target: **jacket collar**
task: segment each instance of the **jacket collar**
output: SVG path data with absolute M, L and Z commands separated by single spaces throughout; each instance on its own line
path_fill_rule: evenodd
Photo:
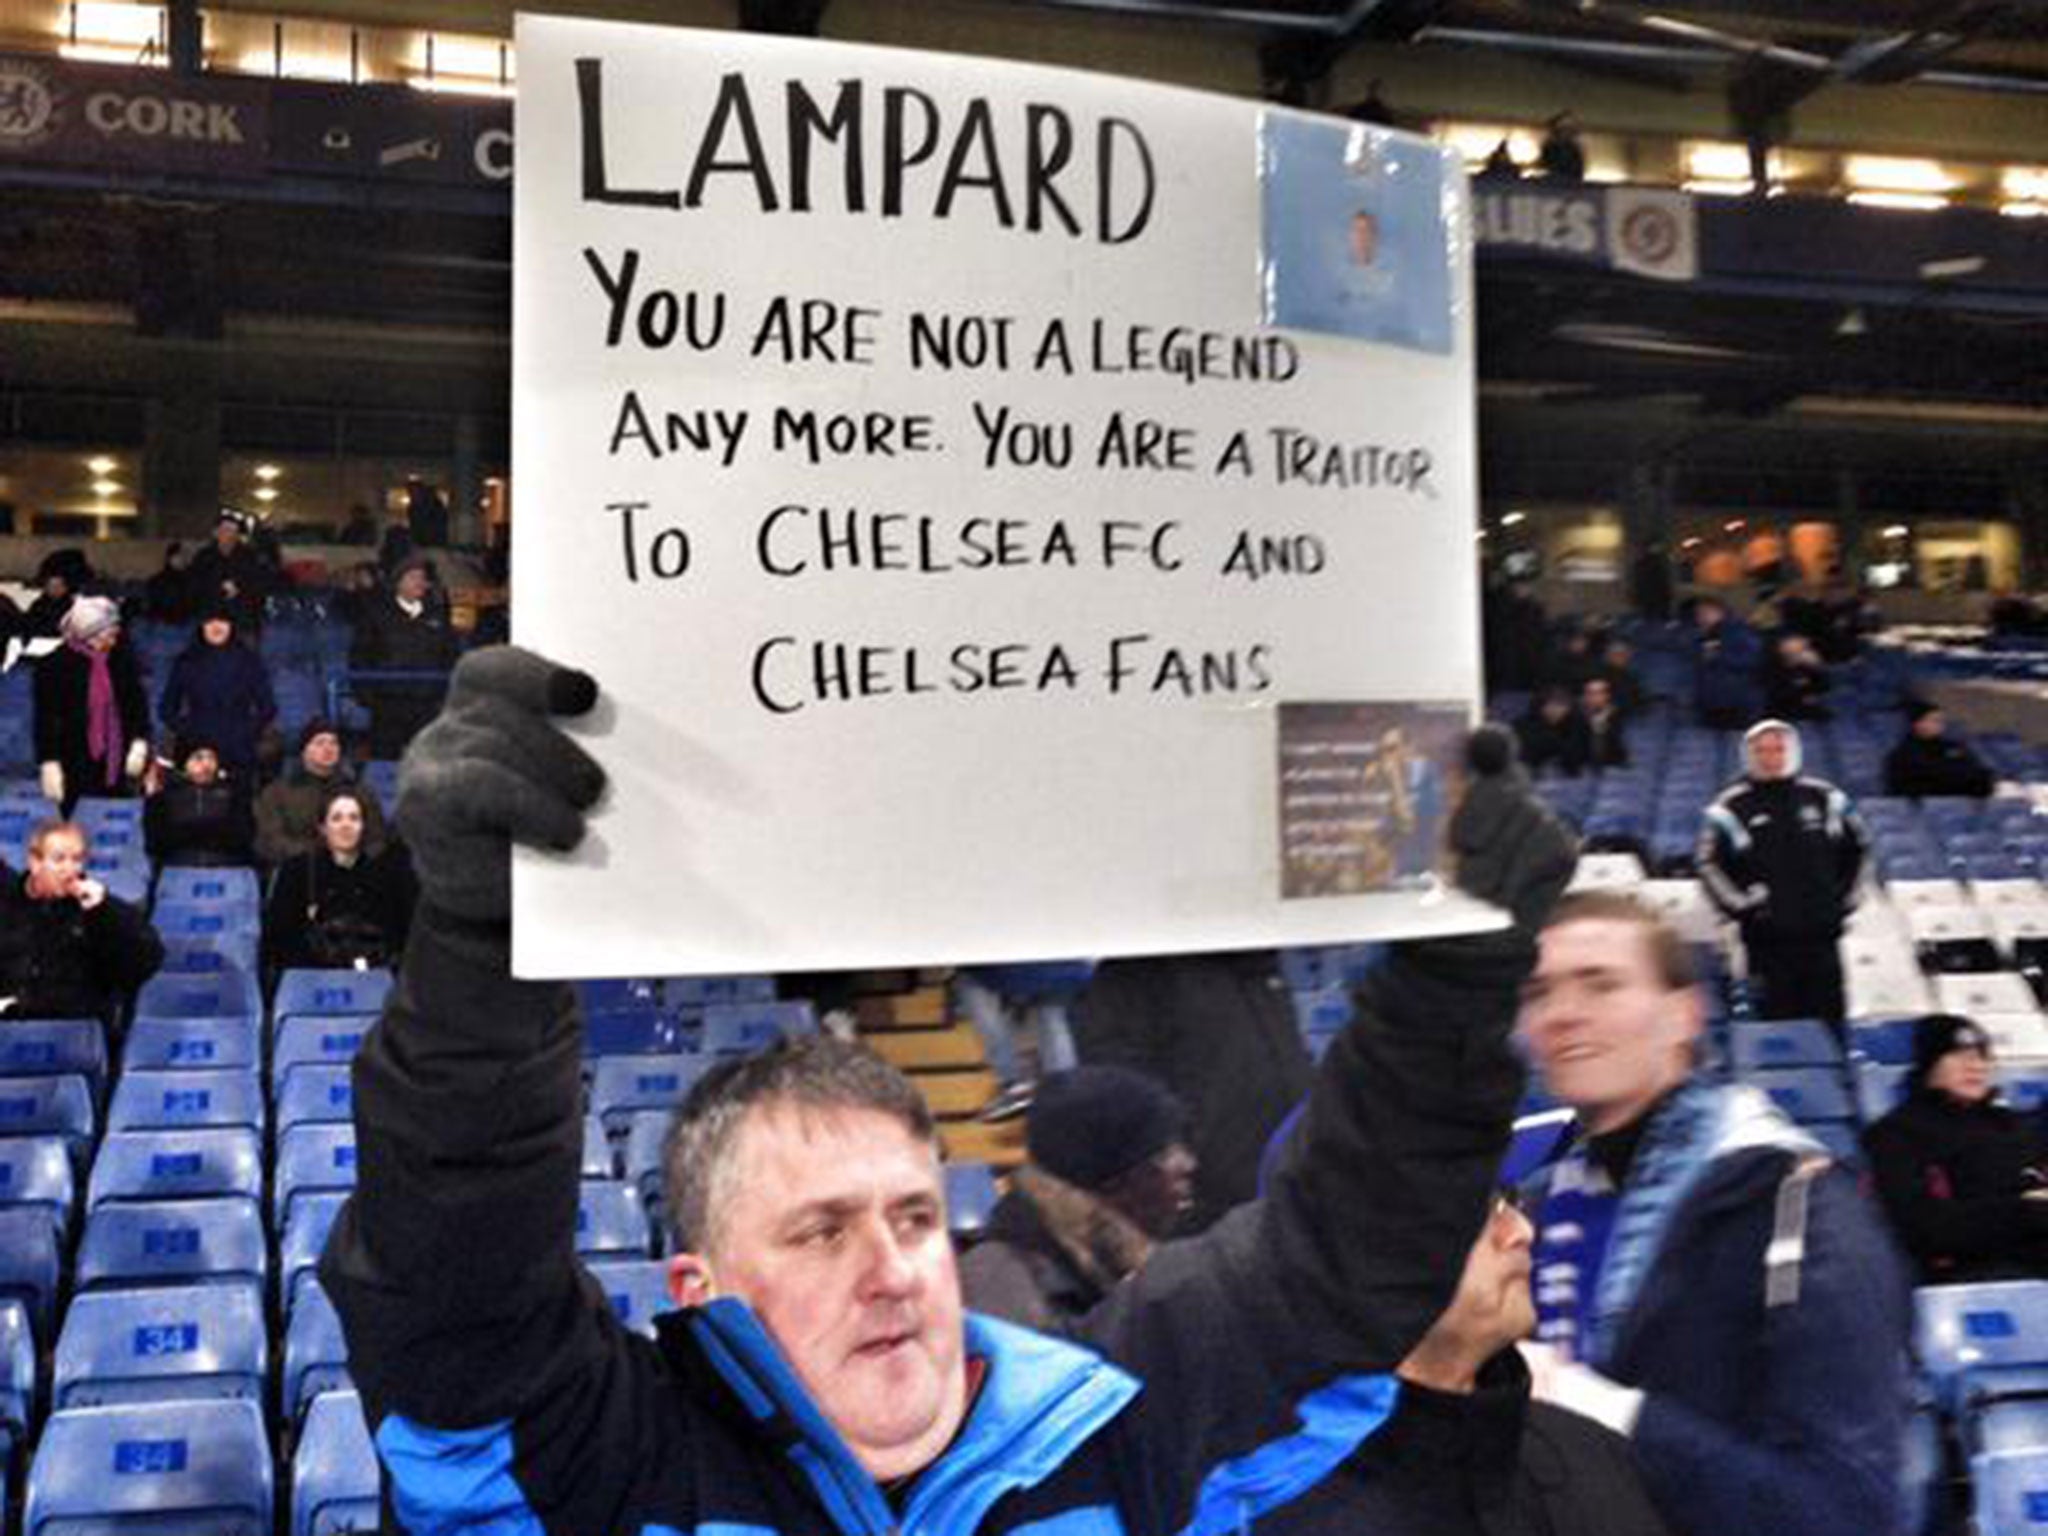
M 980 1388 L 955 1441 L 912 1483 L 901 1519 L 808 1394 L 754 1313 L 737 1299 L 723 1298 L 681 1314 L 680 1324 L 662 1327 L 664 1346 L 673 1351 L 683 1329 L 760 1434 L 781 1444 L 844 1536 L 880 1536 L 898 1530 L 971 1531 L 1000 1496 L 1042 1481 L 1138 1395 L 1139 1382 L 1090 1351 L 970 1312 L 966 1319 L 966 1352 L 986 1365 Z

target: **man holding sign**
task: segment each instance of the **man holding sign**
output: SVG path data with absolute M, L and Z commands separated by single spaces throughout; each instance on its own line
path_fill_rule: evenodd
M 1391 1372 L 1442 1311 L 1483 1220 L 1522 1077 L 1507 1042 L 1535 931 L 1572 868 L 1572 841 L 1513 774 L 1476 776 L 1450 828 L 1465 891 L 1514 911 L 1510 931 L 1399 944 L 1359 991 L 1357 1021 L 1330 1047 L 1303 1125 L 1267 1199 L 1237 1211 L 1200 1239 L 1166 1246 L 1089 1321 L 1092 1352 L 962 1312 L 930 1119 L 908 1082 L 861 1049 L 826 1040 L 787 1047 L 713 1074 L 686 1103 L 669 1143 L 669 1205 L 682 1229 L 669 1280 L 678 1303 L 653 1344 L 626 1331 L 575 1261 L 583 1035 L 568 987 L 509 975 L 511 845 L 573 849 L 606 773 L 547 717 L 587 713 L 598 697 L 593 679 L 507 647 L 465 658 L 444 712 L 407 754 L 397 812 L 424 891 L 401 983 L 355 1066 L 361 1181 L 322 1262 L 400 1521 L 411 1530 L 517 1529 L 583 1536 L 650 1531 L 1158 1533 L 1243 1530 L 1320 1484 L 1385 1422 L 1397 1394 Z

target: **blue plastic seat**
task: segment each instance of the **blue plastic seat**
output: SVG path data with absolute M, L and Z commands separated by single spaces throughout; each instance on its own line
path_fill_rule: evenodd
M 1796 1067 L 1838 1067 L 1842 1060 L 1842 1051 L 1828 1025 L 1816 1020 L 1776 1020 L 1733 1023 L 1730 1033 L 1731 1059 L 1736 1073 L 1745 1074 L 1761 1069 Z
M 85 1079 L 74 1075 L 47 1077 L 0 1077 L 0 1137 L 53 1136 L 61 1137 L 75 1154 L 93 1138 L 97 1124 L 92 1093 Z
M 948 1226 L 956 1235 L 971 1236 L 982 1230 L 999 1196 L 993 1171 L 988 1165 L 979 1163 L 948 1163 L 943 1168 L 947 1205 Z
M 335 1307 L 317 1280 L 310 1280 L 301 1287 L 286 1330 L 281 1401 L 289 1422 L 298 1422 L 313 1399 L 321 1393 L 345 1389 L 350 1386 L 347 1347 Z
M 635 1190 L 621 1180 L 582 1180 L 580 1186 L 575 1232 L 577 1252 L 581 1255 L 644 1258 L 650 1254 L 650 1234 L 648 1220 Z
M 1864 1125 L 1874 1124 L 1896 1107 L 1903 1097 L 1911 1066 L 1874 1062 L 1864 1062 L 1857 1065 L 1855 1073 L 1858 1114 Z
M 817 1021 L 810 1003 L 799 1000 L 773 1002 L 707 1004 L 703 1014 L 702 1050 L 716 1054 L 751 1054 L 785 1039 L 803 1038 L 817 1033 Z
M 129 1403 L 239 1398 L 261 1403 L 268 1369 L 269 1347 L 260 1292 L 254 1285 L 206 1285 L 82 1293 L 68 1308 L 55 1352 L 53 1404 L 58 1409 Z
M 260 883 L 256 869 L 245 867 L 194 867 L 166 866 L 159 872 L 155 899 L 161 906 L 212 905 L 259 910 L 261 905 Z
M 287 1018 L 306 1016 L 333 1017 L 380 1014 L 394 983 L 393 973 L 387 969 L 288 969 L 280 976 L 272 1013 L 279 1025 Z
M 633 1114 L 628 1122 L 624 1143 L 624 1170 L 627 1181 L 633 1185 L 645 1205 L 652 1209 L 662 1204 L 665 1196 L 665 1175 L 663 1153 L 672 1117 L 669 1111 L 648 1111 Z
M 1895 1066 L 1911 1065 L 1913 1058 L 1913 1045 L 1916 1021 L 1910 1018 L 1852 1021 L 1850 1025 L 1850 1048 L 1872 1062 Z
M 1839 1070 L 1832 1068 L 1789 1068 L 1757 1071 L 1746 1074 L 1743 1080 L 1764 1091 L 1784 1113 L 1801 1122 L 1854 1119 L 1854 1109 Z
M 116 1536 L 123 1532 L 206 1532 L 210 1536 L 269 1536 L 273 1498 L 272 1457 L 260 1408 L 244 1400 L 199 1403 L 141 1404 L 67 1410 L 51 1415 L 28 1478 L 22 1536 Z
M 1921 1286 L 1914 1293 L 1916 1355 L 1938 1398 L 1951 1412 L 2003 1396 L 2039 1392 L 2048 1387 L 2048 1280 Z
M 190 938 L 170 938 L 160 936 L 164 949 L 164 958 L 159 974 L 213 977 L 231 971 L 239 973 L 241 969 L 236 960 L 211 940 Z
M 1975 1536 L 2036 1536 L 2048 1521 L 2048 1450 L 1999 1451 L 1976 1457 L 1970 1463 Z
M 610 1303 L 614 1313 L 628 1329 L 651 1339 L 655 1336 L 654 1317 L 660 1313 L 675 1310 L 678 1304 L 669 1295 L 666 1264 L 659 1260 L 626 1259 L 593 1261 L 586 1266 Z
M 280 1306 L 288 1318 L 293 1315 L 301 1293 L 317 1283 L 316 1270 L 335 1219 L 349 1197 L 344 1192 L 304 1193 L 294 1201 L 280 1241 Z
M 97 1094 L 107 1078 L 107 1057 L 104 1027 L 98 1018 L 71 1018 L 63 1019 L 10 1019 L 0 1024 L 0 1075 L 13 1076 L 75 1075 L 84 1078 Z
M 260 921 L 257 915 L 225 907 L 186 904 L 173 907 L 159 906 L 152 916 L 152 924 L 167 943 L 215 948 L 244 974 L 253 975 L 258 967 L 260 944 Z
M 278 1029 L 274 1043 L 271 1072 L 273 1086 L 280 1089 L 295 1069 L 311 1065 L 344 1066 L 351 1062 L 376 1019 L 375 1015 L 350 1016 L 299 1016 L 286 1020 Z
M 1974 1415 L 1970 1427 L 1972 1445 L 1977 1452 L 1987 1454 L 2021 1451 L 2048 1452 L 2048 1398 L 2014 1398 L 1990 1402 Z
M 262 1146 L 258 1133 L 247 1127 L 116 1132 L 105 1137 L 94 1159 L 87 1191 L 87 1211 L 114 1201 L 158 1201 L 230 1196 L 259 1201 L 263 1190 Z
M 574 984 L 580 1006 L 586 1015 L 658 1007 L 661 999 L 661 984 L 658 980 L 634 978 L 598 978 L 578 980 Z
M 251 1127 L 261 1132 L 267 1123 L 261 1084 L 253 1070 L 188 1071 L 174 1070 L 130 1070 L 117 1082 L 108 1112 L 109 1132 L 214 1127 Z
M 252 1070 L 259 1064 L 261 1052 L 259 1022 L 253 1017 L 194 1018 L 154 1017 L 137 1019 L 129 1031 L 123 1051 L 123 1071 L 162 1069 L 201 1070 Z
M 81 796 L 74 806 L 72 818 L 95 835 L 121 830 L 138 830 L 142 822 L 143 803 L 136 799 L 99 796 Z
M 25 1441 L 33 1419 L 36 1399 L 36 1343 L 26 1307 L 19 1299 L 0 1300 L 0 1481 L 4 1481 L 6 1468 L 11 1465 L 13 1447 Z
M 353 1113 L 352 1078 L 350 1068 L 344 1065 L 301 1065 L 287 1074 L 278 1094 L 278 1122 L 281 1132 L 287 1132 L 295 1125 L 350 1121 Z
M 584 1178 L 611 1178 L 616 1176 L 611 1146 L 601 1123 L 595 1115 L 585 1115 L 584 1120 L 580 1176 Z
M 651 1004 L 586 1013 L 584 1025 L 584 1054 L 586 1058 L 671 1053 L 683 1048 L 681 1027 L 675 1015 Z
M 292 1459 L 292 1536 L 333 1536 L 378 1530 L 380 1481 L 379 1466 L 359 1398 L 353 1390 L 324 1393 L 312 1403 Z
M 352 1121 L 299 1124 L 283 1131 L 279 1139 L 274 1179 L 272 1222 L 279 1231 L 287 1228 L 294 1201 L 307 1195 L 352 1189 L 356 1181 L 356 1133 Z
M 776 997 L 774 977 L 765 975 L 729 975 L 702 977 L 670 977 L 663 984 L 663 995 L 670 1006 L 692 1010 L 701 1010 L 715 1004 L 770 1002 Z
M 104 1204 L 88 1214 L 77 1257 L 77 1283 L 80 1290 L 212 1282 L 222 1280 L 263 1282 L 267 1275 L 267 1242 L 258 1204 L 242 1198 Z
M 68 1234 L 75 1209 L 76 1189 L 73 1167 L 63 1138 L 51 1136 L 0 1138 L 0 1208 L 36 1209 L 46 1212 L 59 1233 Z
M 609 1134 L 622 1134 L 630 1114 L 649 1109 L 673 1110 L 715 1060 L 712 1056 L 677 1054 L 602 1058 L 594 1064 L 590 1104 Z
M 43 1210 L 25 1207 L 0 1207 L 0 1300 L 13 1299 L 23 1303 L 38 1338 L 48 1342 L 61 1280 L 59 1232 Z
M 261 995 L 252 977 L 245 974 L 224 972 L 217 975 L 157 975 L 144 985 L 136 999 L 134 1011 L 135 1018 L 260 1018 L 262 1011 Z

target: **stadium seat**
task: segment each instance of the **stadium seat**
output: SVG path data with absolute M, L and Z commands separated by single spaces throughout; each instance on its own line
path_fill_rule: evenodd
M 634 1189 L 620 1180 L 582 1180 L 580 1187 L 575 1233 L 578 1255 L 644 1258 L 650 1255 L 649 1221 Z
M 143 806 L 140 800 L 124 798 L 81 796 L 73 809 L 72 818 L 93 833 L 96 837 L 123 830 L 140 830 Z
M 623 1162 L 626 1180 L 633 1185 L 646 1206 L 652 1211 L 664 1202 L 665 1183 L 662 1156 L 672 1116 L 668 1111 L 647 1111 L 631 1115 L 625 1136 Z
M 1775 1020 L 1733 1023 L 1730 1028 L 1731 1061 L 1736 1072 L 1741 1075 L 1762 1068 L 1799 1067 L 1835 1067 L 1842 1061 L 1842 1050 L 1829 1026 L 1817 1020 Z
M 302 1016 L 336 1017 L 380 1014 L 393 985 L 393 973 L 386 969 L 288 969 L 280 975 L 272 1012 L 279 1025 L 287 1018 Z
M 58 1231 L 45 1212 L 35 1207 L 0 1207 L 0 1301 L 11 1299 L 23 1303 L 38 1339 L 47 1342 L 53 1337 L 51 1329 L 60 1284 L 60 1243 Z
M 2017 1112 L 2023 1114 L 2039 1114 L 2048 1103 L 2048 1062 L 2009 1062 L 1999 1064 L 2000 1086 L 2006 1103 Z
M 1718 939 L 1721 920 L 1696 879 L 1655 879 L 1644 882 L 1635 892 L 1637 899 L 1658 913 L 1687 943 L 1715 943 Z
M 1835 1162 L 1848 1167 L 1859 1167 L 1863 1161 L 1863 1150 L 1857 1123 L 1849 1120 L 1830 1119 L 1826 1120 L 1802 1120 L 1799 1128 L 1819 1143 Z
M 335 1308 L 318 1280 L 310 1280 L 301 1287 L 286 1330 L 281 1402 L 288 1420 L 296 1424 L 316 1395 L 350 1386 L 346 1344 Z
M 650 1003 L 586 1014 L 584 1025 L 584 1054 L 586 1058 L 671 1053 L 685 1049 L 681 1027 L 676 1016 Z
M 253 1280 L 261 1284 L 267 1275 L 267 1244 L 259 1206 L 240 1197 L 162 1202 L 113 1203 L 89 1212 L 77 1257 L 77 1284 L 81 1291 L 105 1288 Z
M 123 1532 L 206 1532 L 208 1536 L 269 1536 L 274 1492 L 271 1452 L 259 1406 L 244 1400 L 199 1403 L 137 1404 L 67 1410 L 53 1414 L 46 1426 L 28 1480 L 22 1536 L 116 1536 Z
M 226 972 L 240 973 L 241 969 L 236 960 L 210 939 L 161 937 L 164 948 L 164 959 L 159 974 L 195 976 L 218 976 Z
M 36 1398 L 37 1345 L 25 1305 L 18 1299 L 0 1300 L 0 1489 L 10 1480 L 15 1448 L 26 1442 L 35 1416 Z M 5 1495 L 0 1491 L 0 1520 L 4 1520 Z
M 1969 1284 L 1920 1286 L 1914 1293 L 1916 1355 L 1939 1401 L 1952 1413 L 2007 1395 L 2039 1395 L 2048 1390 L 2048 1281 L 2004 1281 Z
M 280 1240 L 280 1302 L 287 1319 L 294 1313 L 299 1298 L 306 1288 L 317 1283 L 315 1271 L 335 1219 L 348 1196 L 339 1192 L 301 1194 L 292 1204 L 291 1213 Z
M 91 1091 L 85 1079 L 74 1075 L 47 1077 L 0 1077 L 0 1137 L 51 1136 L 61 1137 L 74 1154 L 82 1151 L 96 1132 L 96 1119 Z
M 352 1189 L 356 1181 L 356 1133 L 352 1121 L 295 1125 L 280 1134 L 274 1175 L 273 1224 L 280 1231 L 288 1227 L 293 1202 L 307 1195 Z
M 2048 1058 L 2048 1017 L 2030 1009 L 2024 1012 L 1979 1012 L 1971 1016 L 1992 1041 L 1995 1054 L 2001 1061 Z
M 594 1260 L 586 1266 L 609 1301 L 615 1314 L 628 1329 L 651 1339 L 655 1336 L 654 1317 L 660 1313 L 676 1309 L 668 1290 L 666 1265 L 659 1259 Z
M 212 1127 L 251 1127 L 262 1132 L 267 1122 L 261 1085 L 253 1070 L 184 1071 L 174 1070 L 130 1070 L 117 1082 L 107 1116 L 109 1132 Z
M 0 1208 L 36 1209 L 46 1212 L 59 1233 L 68 1235 L 75 1209 L 76 1191 L 73 1166 L 62 1137 L 51 1136 L 0 1138 Z
M 1756 1071 L 1746 1075 L 1744 1081 L 1764 1091 L 1780 1109 L 1799 1122 L 1853 1119 L 1853 1107 L 1839 1070 L 1832 1068 L 1787 1068 Z
M 157 975 L 145 984 L 137 996 L 133 1012 L 136 1018 L 254 1018 L 262 1016 L 261 995 L 251 975 L 223 972 L 217 975 Z
M 800 1038 L 817 1033 L 817 1021 L 810 1003 L 799 1000 L 777 1002 L 712 1004 L 704 1009 L 702 1025 L 702 1050 L 715 1054 L 750 1054 L 783 1040 Z
M 1906 1080 L 1910 1074 L 1910 1064 L 1894 1065 L 1877 1062 L 1862 1062 L 1855 1067 L 1856 1093 L 1859 1117 L 1866 1125 L 1873 1124 L 1897 1105 L 1904 1093 Z
M 774 977 L 764 975 L 730 975 L 706 977 L 670 977 L 663 984 L 664 999 L 672 1007 L 696 1011 L 716 1004 L 771 1002 L 776 996 Z
M 2048 1451 L 2001 1451 L 1976 1457 L 1971 1462 L 1972 1500 L 1975 1536 L 2036 1536 L 2048 1521 Z
M 579 1003 L 585 1015 L 659 1007 L 662 986 L 657 980 L 634 978 L 598 978 L 579 980 L 574 983 Z
M 1971 1420 L 1970 1431 L 1973 1450 L 1984 1455 L 2028 1450 L 2048 1453 L 2048 1399 L 2035 1397 L 1998 1400 L 1988 1403 Z
M 1937 975 L 1932 979 L 1938 1011 L 1967 1015 L 2038 1013 L 2038 1006 L 2032 991 L 2022 977 L 2012 972 Z
M 1914 1016 L 1933 1011 L 1933 999 L 1927 982 L 1908 961 L 1908 966 L 1903 971 L 1889 968 L 1851 969 L 1847 975 L 1848 1012 L 1852 1018 Z
M 288 1074 L 279 1091 L 277 1107 L 280 1132 L 287 1132 L 295 1125 L 351 1121 L 353 1112 L 352 1076 L 347 1065 L 302 1065 Z
M 379 1528 L 380 1473 L 378 1461 L 357 1393 L 336 1390 L 322 1395 L 312 1403 L 293 1455 L 291 1536 L 336 1536 L 340 1533 L 372 1532 Z
M 189 1018 L 155 1017 L 137 1019 L 130 1029 L 123 1050 L 123 1071 L 162 1069 L 254 1069 L 260 1060 L 259 1021 L 251 1017 Z
M 0 1076 L 33 1076 L 74 1075 L 84 1078 L 97 1096 L 107 1077 L 107 1059 L 104 1027 L 97 1018 L 71 1018 L 63 1019 L 9 1019 L 0 1024 Z
M 584 1119 L 583 1145 L 580 1175 L 584 1178 L 611 1178 L 616 1176 L 611 1147 L 602 1125 L 595 1115 L 586 1115 Z
M 982 1231 L 998 1198 L 994 1172 L 988 1165 L 979 1163 L 946 1163 L 944 1170 L 948 1226 L 954 1234 L 964 1237 L 976 1236 Z
M 1890 899 L 1896 907 L 1909 910 L 1916 907 L 1965 908 L 1971 904 L 1968 894 L 1958 880 L 1943 878 L 1900 878 L 1887 874 L 1886 889 Z
M 261 893 L 257 871 L 247 867 L 195 867 L 166 866 L 159 872 L 155 898 L 161 906 L 212 905 L 243 908 L 253 911 L 261 907 Z
M 630 1114 L 649 1109 L 673 1110 L 699 1078 L 717 1058 L 681 1053 L 676 1054 L 602 1058 L 594 1064 L 590 1103 L 609 1135 L 623 1134 Z
M 283 1022 L 276 1032 L 272 1061 L 272 1085 L 280 1091 L 294 1070 L 310 1065 L 345 1066 L 352 1061 L 368 1031 L 376 1022 L 377 1015 L 335 1016 L 296 1016 Z
M 53 1403 L 57 1410 L 125 1403 L 241 1398 L 262 1403 L 269 1353 L 261 1292 L 253 1285 L 203 1285 L 89 1293 L 76 1297 L 66 1313 L 55 1353 Z
M 1873 1062 L 1889 1065 L 1910 1065 L 1913 1059 L 1913 1045 L 1916 1021 L 1909 1018 L 1858 1021 L 1850 1026 L 1850 1049 Z
M 258 1132 L 247 1127 L 116 1132 L 105 1137 L 93 1162 L 87 1193 L 88 1212 L 108 1203 L 123 1201 L 163 1201 L 233 1196 L 260 1202 L 264 1183 L 262 1149 Z
M 1582 854 L 1579 858 L 1569 887 L 1570 891 L 1602 890 L 1633 892 L 1645 882 L 1646 875 L 1641 859 L 1631 852 L 1599 852 Z M 1622 825 L 1631 818 L 1614 818 L 1618 835 L 1628 835 Z M 1603 815 L 1593 817 L 1592 821 L 1604 825 L 1609 818 Z
M 260 945 L 259 921 L 255 915 L 224 908 L 187 905 L 174 908 L 158 907 L 151 921 L 168 946 L 174 943 L 182 947 L 210 947 L 222 955 L 236 973 L 252 977 L 258 969 Z

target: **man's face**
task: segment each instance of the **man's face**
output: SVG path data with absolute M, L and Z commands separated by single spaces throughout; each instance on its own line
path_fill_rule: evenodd
M 1927 1080 L 1930 1086 L 1966 1103 L 1978 1103 L 1988 1098 L 1996 1084 L 1995 1068 L 1988 1053 L 1975 1045 L 1965 1045 L 1941 1055 L 1929 1070 Z
M 1193 1151 L 1178 1139 L 1101 1190 L 1101 1196 L 1149 1236 L 1160 1240 L 1170 1235 L 1179 1227 L 1194 1206 L 1194 1179 L 1199 1164 Z
M 330 732 L 321 732 L 308 739 L 302 750 L 302 763 L 309 773 L 323 778 L 331 774 L 340 761 L 341 749 L 338 737 Z
M 429 582 L 426 572 L 417 566 L 407 570 L 398 578 L 396 589 L 398 596 L 409 602 L 418 602 L 423 600 L 429 587 Z
M 1530 1283 L 1533 1228 L 1527 1217 L 1505 1200 L 1499 1200 L 1467 1256 L 1454 1297 L 1431 1331 L 1451 1330 L 1482 1360 L 1533 1333 L 1537 1320 Z
M 885 1481 L 920 1471 L 949 1444 L 966 1412 L 962 1301 L 934 1148 L 888 1114 L 866 1109 L 815 1109 L 782 1103 L 754 1108 L 738 1130 L 726 1190 L 714 1191 L 713 1240 L 705 1256 L 711 1293 L 737 1296 L 756 1313 L 812 1397 L 870 1474 Z
M 241 535 L 239 527 L 233 523 L 224 521 L 217 524 L 214 533 L 214 540 L 218 549 L 224 554 L 230 554 L 239 546 Z
M 54 601 L 58 601 L 69 595 L 71 590 L 70 583 L 63 575 L 53 573 L 46 577 L 43 586 L 44 594 Z
M 1695 606 L 1694 617 L 1696 626 L 1701 629 L 1708 629 L 1719 623 L 1725 615 L 1725 611 L 1718 603 L 1700 602 Z
M 232 622 L 226 618 L 214 617 L 204 621 L 201 630 L 202 637 L 208 646 L 219 648 L 227 645 L 232 635 Z
M 1609 708 L 1611 698 L 1609 686 L 1604 680 L 1590 680 L 1584 685 L 1583 694 L 1584 708 L 1588 714 L 1602 714 Z
M 1552 1095 L 1575 1108 L 1590 1131 L 1597 1135 L 1629 1124 L 1690 1074 L 1692 1045 L 1702 1027 L 1702 1009 L 1695 989 L 1667 987 L 1656 968 L 1644 926 L 1621 918 L 1589 918 L 1558 924 L 1542 932 L 1537 969 L 1524 987 L 1519 1029 Z
M 1783 731 L 1767 731 L 1757 736 L 1750 744 L 1749 750 L 1753 777 L 1762 780 L 1777 780 L 1786 777 L 1790 770 L 1790 742 Z
M 1931 740 L 1941 737 L 1945 730 L 1945 715 L 1938 709 L 1927 712 L 1911 724 L 1912 733 L 1922 739 Z
M 83 838 L 76 832 L 51 833 L 43 839 L 40 849 L 30 852 L 28 862 L 28 890 L 33 899 L 50 900 L 72 897 L 86 870 L 86 846 Z
M 187 758 L 185 765 L 185 775 L 191 783 L 202 786 L 211 785 L 217 781 L 220 771 L 220 763 L 217 754 L 209 748 L 193 751 Z

